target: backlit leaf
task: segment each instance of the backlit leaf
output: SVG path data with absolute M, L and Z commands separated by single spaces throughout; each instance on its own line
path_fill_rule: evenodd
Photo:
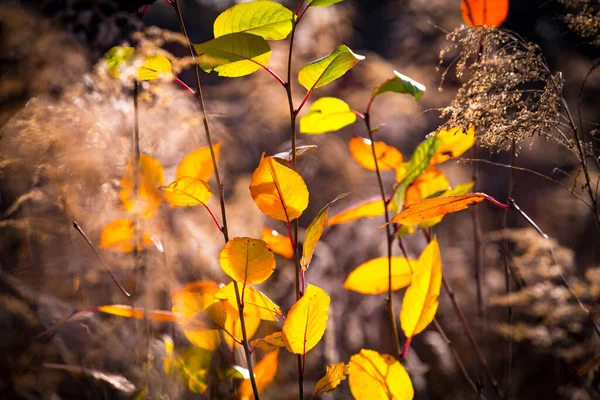
M 389 79 L 377 88 L 375 88 L 372 94 L 373 97 L 387 92 L 402 93 L 408 94 L 412 96 L 417 100 L 420 100 L 426 90 L 425 86 L 414 80 L 394 70 L 395 77 Z
M 139 161 L 139 177 L 137 193 L 133 193 L 134 179 L 134 167 L 132 162 L 128 163 L 125 169 L 124 174 L 120 182 L 121 189 L 119 194 L 125 210 L 146 217 L 152 216 L 159 207 L 163 198 L 159 188 L 164 185 L 164 171 L 162 166 L 159 161 L 149 156 L 141 154 Z
M 267 354 L 254 366 L 253 370 L 257 387 L 259 394 L 263 392 L 266 387 L 271 383 L 277 371 L 278 365 L 278 359 L 279 349 L 277 349 Z M 247 400 L 254 399 L 253 390 L 251 385 L 250 378 L 242 382 L 240 386 L 239 391 L 242 400 Z
M 410 400 L 414 398 L 414 391 L 412 383 L 408 374 L 400 362 L 390 355 L 384 354 L 383 355 L 373 350 L 361 349 L 360 353 L 352 356 L 348 366 L 349 384 L 352 395 L 356 400 L 371 399 Z
M 314 7 L 325 6 L 329 6 L 343 1 L 344 0 L 307 0 L 308 4 Z
M 275 253 L 280 255 L 286 258 L 292 258 L 294 255 L 294 250 L 290 241 L 289 237 L 269 228 L 262 228 L 262 239 L 267 245 L 267 247 Z
M 300 132 L 306 134 L 319 134 L 336 131 L 355 122 L 356 120 L 356 115 L 344 101 L 334 97 L 322 97 L 313 103 L 310 108 L 308 113 L 300 119 Z
M 268 248 L 265 242 L 261 240 L 244 237 L 238 237 L 229 241 L 221 252 L 219 258 L 221 267 L 226 274 L 236 281 L 244 285 L 254 283 L 260 283 L 266 280 L 272 274 L 276 267 L 274 255 Z
M 424 330 L 434 318 L 438 308 L 438 301 L 442 280 L 442 262 L 439 247 L 435 236 L 419 257 L 418 265 L 415 269 L 411 284 L 406 291 L 403 298 L 400 319 L 401 326 L 406 336 L 409 340 L 417 334 Z
M 470 126 L 466 133 L 460 128 L 443 129 L 436 133 L 436 137 L 440 139 L 441 142 L 435 154 L 431 160 L 431 164 L 437 164 L 449 160 L 447 159 L 458 157 L 472 147 L 476 143 L 475 128 Z
M 305 237 L 303 244 L 303 250 L 302 257 L 300 261 L 301 266 L 306 269 L 310 264 L 317 244 L 326 226 L 328 213 L 330 206 L 335 202 L 347 196 L 349 193 L 345 193 L 338 196 L 324 207 L 322 208 L 306 230 Z
M 225 342 L 233 349 L 238 343 L 228 334 L 232 335 L 239 340 L 243 338 L 239 315 L 239 311 L 227 301 L 223 301 L 226 307 L 227 317 L 223 329 L 229 333 L 224 335 Z M 244 319 L 248 341 L 252 338 L 258 329 L 261 321 L 254 313 L 250 313 L 244 310 Z
M 295 354 L 305 354 L 313 348 L 321 339 L 325 331 L 327 323 L 330 298 L 321 288 L 308 284 L 303 297 L 292 306 L 283 325 L 282 331 L 286 348 L 291 352 Z
M 106 305 L 97 307 L 96 310 L 103 313 L 127 318 L 140 319 L 138 320 L 149 319 L 147 320 L 166 322 L 176 320 L 176 316 L 172 313 L 168 311 L 158 310 L 146 310 L 142 308 L 132 308 L 131 306 L 123 305 Z
M 133 55 L 135 51 L 134 48 L 130 47 L 115 46 L 108 51 L 104 54 L 104 58 L 107 63 L 109 74 L 115 78 L 119 77 L 119 70 L 123 63 L 127 62 Z
M 454 196 L 442 197 L 427 199 L 411 205 L 406 208 L 400 213 L 393 217 L 391 222 L 406 225 L 416 225 L 433 218 L 460 211 L 468 208 L 468 206 L 479 203 L 487 198 L 486 194 L 477 193 Z
M 191 346 L 186 349 L 185 350 L 182 356 L 177 359 L 177 365 L 180 369 L 183 380 L 190 391 L 194 393 L 204 393 L 208 387 L 208 375 L 212 360 L 212 353 L 205 349 Z
M 309 63 L 300 70 L 298 76 L 299 81 L 306 89 L 310 91 L 325 85 L 341 77 L 359 61 L 366 57 L 353 53 L 346 45 L 341 45 L 335 49 L 332 53 L 324 57 Z
M 251 74 L 262 68 L 265 68 L 271 56 L 271 50 L 267 42 L 262 37 L 247 33 L 234 33 L 221 36 L 201 44 L 193 44 L 198 56 L 199 66 L 206 72 L 216 71 L 219 76 L 230 77 L 239 77 Z
M 354 206 L 330 218 L 328 222 L 330 226 L 346 223 L 363 217 L 372 218 L 380 216 L 385 213 L 385 205 L 383 200 L 379 199 L 377 200 L 370 200 Z
M 380 171 L 390 170 L 394 170 L 402 164 L 403 158 L 402 154 L 394 146 L 388 146 L 385 142 L 374 142 L 375 154 L 377 158 L 377 162 Z M 357 163 L 363 167 L 370 170 L 376 170 L 370 139 L 355 137 L 349 141 L 349 149 L 352 156 Z
M 347 278 L 343 288 L 364 294 L 379 294 L 388 292 L 388 257 L 380 257 L 368 261 L 362 264 L 352 271 Z M 408 286 L 411 282 L 413 270 L 417 264 L 417 260 L 407 259 L 403 257 L 392 257 L 392 290 L 398 290 Z
M 189 206 L 206 205 L 209 199 L 212 195 L 209 185 L 205 182 L 191 177 L 183 177 L 177 179 L 169 185 L 163 188 L 163 193 L 165 198 L 172 207 Z
M 244 313 L 250 315 L 257 317 L 263 320 L 278 321 L 277 316 L 282 314 L 281 309 L 263 293 L 247 285 L 243 289 L 239 287 L 241 299 L 243 299 L 244 307 Z M 220 291 L 214 296 L 219 299 L 227 300 L 234 309 L 238 310 L 234 286 L 234 282 L 230 282 L 229 284 L 220 289 Z
M 463 19 L 467 25 L 475 26 L 480 25 L 484 25 L 490 27 L 498 27 L 504 23 L 508 15 L 509 5 L 509 0 L 461 0 L 461 8 Z
M 188 154 L 178 165 L 176 171 L 176 178 L 189 177 L 208 182 L 214 170 L 209 146 L 204 146 Z M 213 147 L 217 163 L 219 159 L 220 149 L 220 143 L 216 143 Z
M 145 59 L 143 65 L 138 69 L 138 73 L 137 80 L 142 81 L 155 80 L 165 76 L 168 77 L 172 77 L 172 67 L 171 63 L 168 58 L 162 55 L 158 55 L 154 56 L 150 56 Z
M 242 32 L 260 36 L 266 40 L 278 40 L 285 39 L 292 30 L 292 20 L 294 16 L 293 12 L 280 4 L 270 1 L 255 1 L 236 5 L 226 10 L 219 15 L 214 23 L 214 36 L 219 37 L 228 34 Z
M 458 185 L 454 187 L 441 192 L 434 193 L 433 195 L 427 196 L 427 198 L 442 197 L 452 196 L 457 195 L 462 195 L 467 193 L 474 187 L 474 182 Z M 434 218 L 430 219 L 419 224 L 419 228 L 425 229 L 430 228 L 441 222 L 444 216 L 439 216 Z M 403 227 L 410 228 L 412 229 L 412 226 L 408 227 L 403 225 Z
M 272 157 L 266 157 L 263 152 L 259 166 L 253 173 L 250 188 L 251 195 L 254 201 L 261 211 L 268 216 L 276 219 L 288 222 L 298 218 L 308 206 L 309 193 L 305 183 L 301 176 L 293 170 L 280 164 Z
M 284 341 L 282 332 L 276 332 L 259 339 L 254 340 L 250 343 L 251 347 L 257 347 L 265 351 L 272 351 L 280 347 L 285 347 L 285 343 Z
M 135 231 L 133 221 L 126 219 L 120 219 L 111 222 L 104 226 L 101 234 L 99 248 L 123 252 L 133 252 L 135 241 Z M 138 250 L 140 250 L 144 247 L 153 245 L 150 236 L 146 233 L 145 233 L 139 237 L 141 241 L 138 245 Z
M 315 388 L 313 392 L 313 396 L 322 394 L 333 390 L 340 385 L 342 381 L 346 379 L 346 375 L 348 374 L 348 366 L 344 362 L 340 363 L 334 364 L 326 366 L 326 374 L 316 383 Z
M 450 188 L 450 183 L 441 171 L 435 166 L 431 165 L 423 172 L 419 176 L 408 188 L 406 192 L 405 203 L 405 207 L 418 202 L 438 192 L 442 192 Z

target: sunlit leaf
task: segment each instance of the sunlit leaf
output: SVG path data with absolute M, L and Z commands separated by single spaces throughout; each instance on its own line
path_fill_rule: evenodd
M 475 26 L 480 25 L 484 25 L 490 27 L 497 27 L 503 24 L 508 15 L 509 5 L 509 0 L 461 0 L 461 7 L 463 19 L 467 25 Z
M 328 6 L 344 1 L 342 0 L 308 0 L 307 3 L 312 6 L 315 7 L 324 6 Z
M 294 250 L 290 241 L 289 237 L 269 228 L 262 228 L 262 239 L 267 245 L 267 247 L 275 253 L 280 255 L 286 258 L 292 258 L 294 255 Z
M 226 308 L 227 316 L 223 329 L 229 333 L 224 335 L 225 342 L 233 349 L 238 344 L 229 334 L 233 335 L 236 339 L 241 340 L 243 336 L 242 334 L 241 323 L 239 316 L 239 311 L 231 304 L 227 301 L 223 302 Z M 249 341 L 252 338 L 258 329 L 261 321 L 254 313 L 250 313 L 244 310 L 244 318 L 247 336 Z
M 140 81 L 156 80 L 164 76 L 171 77 L 172 65 L 168 58 L 162 55 L 158 55 L 154 56 L 150 56 L 145 59 L 143 64 L 138 70 L 138 74 L 137 79 Z
M 289 351 L 295 354 L 305 354 L 313 348 L 321 339 L 325 331 L 327 323 L 330 298 L 321 288 L 309 284 L 306 289 L 303 297 L 294 304 L 290 310 L 284 323 L 282 330 L 286 347 Z
M 285 343 L 284 341 L 282 332 L 276 332 L 259 339 L 254 340 L 250 343 L 251 347 L 256 347 L 261 349 L 265 351 L 272 351 L 280 347 L 285 347 Z
M 436 166 L 430 165 L 426 170 L 422 172 L 416 180 L 410 185 L 406 191 L 405 206 L 407 206 L 420 201 L 438 192 L 442 192 L 450 188 L 450 183 L 441 171 Z
M 167 322 L 176 320 L 176 316 L 172 313 L 168 311 L 158 310 L 146 310 L 142 308 L 132 308 L 131 306 L 123 305 L 106 305 L 97 307 L 96 310 L 103 313 L 128 318 L 141 319 L 146 319 L 154 321 Z
M 209 146 L 205 146 L 193 151 L 184 157 L 184 158 L 178 165 L 176 171 L 176 178 L 191 177 L 203 181 L 208 182 L 214 170 Z M 216 143 L 213 147 L 217 163 L 218 163 L 220 151 L 220 143 Z
M 241 297 L 243 300 L 245 314 L 252 315 L 263 320 L 278 321 L 277 316 L 282 314 L 281 309 L 263 293 L 248 285 L 244 288 L 239 288 Z M 237 310 L 238 310 L 234 286 L 234 282 L 230 282 L 229 284 L 220 289 L 221 290 L 214 296 L 219 299 L 228 300 L 229 304 Z
M 277 349 L 267 354 L 254 366 L 253 370 L 257 387 L 259 394 L 263 392 L 266 387 L 271 383 L 277 371 L 278 365 L 278 359 L 279 349 Z M 250 378 L 242 382 L 240 386 L 239 391 L 242 400 L 247 400 L 254 399 L 253 390 L 251 385 Z
M 360 353 L 352 356 L 348 366 L 349 384 L 352 395 L 356 400 L 371 399 L 410 400 L 414 398 L 414 391 L 412 383 L 408 374 L 400 362 L 390 355 L 382 354 L 372 350 L 361 349 Z
M 474 186 L 474 182 L 458 185 L 441 192 L 434 193 L 433 195 L 427 196 L 427 198 L 442 197 L 461 195 L 468 193 Z M 441 222 L 444 216 L 435 217 L 426 221 L 418 224 L 419 228 L 424 229 L 430 228 Z M 403 226 L 403 227 L 412 229 L 412 226 Z
M 347 278 L 344 284 L 344 288 L 350 290 L 364 294 L 379 294 L 388 292 L 388 257 L 380 257 L 368 261 L 362 264 L 352 271 Z M 392 290 L 398 290 L 408 286 L 411 282 L 413 270 L 417 264 L 417 260 L 407 259 L 403 257 L 392 257 Z
M 104 226 L 101 234 L 99 247 L 103 249 L 125 252 L 133 252 L 135 241 L 135 231 L 133 221 L 126 219 L 120 219 L 111 222 Z M 138 243 L 138 250 L 140 250 L 144 247 L 153 245 L 150 237 L 147 233 L 143 233 L 140 237 L 140 243 Z
M 348 366 L 344 362 L 340 363 L 334 364 L 326 366 L 326 374 L 316 383 L 315 388 L 313 392 L 313 396 L 319 395 L 333 390 L 340 385 L 342 381 L 346 379 L 346 375 L 348 374 Z
M 183 380 L 187 388 L 194 393 L 204 393 L 208 387 L 208 375 L 212 360 L 212 353 L 205 349 L 191 346 L 187 348 L 184 352 L 182 356 L 177 359 L 177 365 L 180 369 Z
M 308 113 L 300 119 L 300 132 L 306 134 L 319 134 L 336 131 L 355 122 L 356 120 L 356 115 L 344 101 L 334 97 L 323 97 L 314 102 L 311 106 Z
M 377 162 L 380 171 L 390 170 L 394 170 L 402 164 L 403 158 L 402 154 L 394 146 L 388 146 L 385 142 L 374 142 L 375 154 L 377 158 Z M 355 137 L 349 141 L 349 149 L 352 156 L 357 163 L 363 167 L 370 170 L 376 170 L 370 139 Z
M 476 143 L 475 128 L 470 126 L 466 133 L 460 128 L 443 129 L 436 133 L 436 137 L 440 139 L 441 142 L 435 154 L 431 160 L 431 164 L 437 164 L 449 160 L 447 159 L 458 157 L 473 146 Z
M 251 195 L 254 201 L 261 211 L 268 216 L 276 219 L 288 222 L 298 218 L 308 206 L 309 193 L 305 183 L 301 176 L 295 171 L 280 164 L 272 157 L 267 157 L 263 154 L 259 165 L 253 174 L 250 189 Z
M 393 217 L 391 222 L 406 225 L 416 225 L 433 218 L 460 211 L 468 208 L 468 206 L 479 203 L 487 198 L 486 194 L 477 193 L 454 196 L 442 197 L 427 199 L 411 205 L 406 208 L 400 213 Z
M 301 146 L 296 146 L 296 158 L 297 158 L 305 153 L 309 151 L 315 150 L 317 147 L 316 145 L 303 145 Z M 272 156 L 272 157 L 286 162 L 290 162 L 292 158 L 292 150 L 288 150 L 290 151 L 282 152 L 278 153 Z
M 406 291 L 403 298 L 400 319 L 401 326 L 406 336 L 409 340 L 417 334 L 424 330 L 434 318 L 438 308 L 438 301 L 442 280 L 442 262 L 439 247 L 435 236 L 419 257 L 418 265 L 414 272 L 411 284 Z
M 343 193 L 330 202 L 324 207 L 322 208 L 306 230 L 305 237 L 303 244 L 303 248 L 302 257 L 300 261 L 301 266 L 306 269 L 310 264 L 317 244 L 326 226 L 329 208 L 335 202 L 347 196 L 349 193 Z
M 152 216 L 159 207 L 163 198 L 159 188 L 164 185 L 164 171 L 162 166 L 159 161 L 149 156 L 141 154 L 139 161 L 139 178 L 138 182 L 137 193 L 133 193 L 134 181 L 134 167 L 132 162 L 128 163 L 125 169 L 124 174 L 120 182 L 121 188 L 119 195 L 123 205 L 123 209 L 147 217 Z
M 265 242 L 261 240 L 244 237 L 238 237 L 229 241 L 221 252 L 219 258 L 221 267 L 226 274 L 236 281 L 244 285 L 254 283 L 260 283 L 266 280 L 273 272 L 276 266 L 274 255 L 268 248 Z
M 230 77 L 239 77 L 251 74 L 262 68 L 265 68 L 271 56 L 271 50 L 267 42 L 262 37 L 247 33 L 233 33 L 218 37 L 202 44 L 193 44 L 198 56 L 199 66 L 206 72 L 216 71 L 219 76 Z
M 104 54 L 104 58 L 107 62 L 109 74 L 115 78 L 119 76 L 119 70 L 123 63 L 127 62 L 133 55 L 135 51 L 134 48 L 130 47 L 115 46 L 108 51 Z
M 330 218 L 328 222 L 330 226 L 346 223 L 363 217 L 372 218 L 380 216 L 385 213 L 385 205 L 383 200 L 379 199 L 377 200 L 370 200 L 354 206 Z
M 177 179 L 169 185 L 163 188 L 163 193 L 165 198 L 172 207 L 205 205 L 212 195 L 209 185 L 205 182 L 191 177 L 183 177 Z
M 341 77 L 359 61 L 366 57 L 353 53 L 346 45 L 341 45 L 335 49 L 332 53 L 324 57 L 314 61 L 306 65 L 299 71 L 298 78 L 299 82 L 309 91 L 325 85 Z
M 214 36 L 219 37 L 228 34 L 242 32 L 248 33 L 262 37 L 266 40 L 278 40 L 285 39 L 292 30 L 292 21 L 294 17 L 293 12 L 280 4 L 270 1 L 255 1 L 236 5 L 226 10 L 219 15 L 214 23 Z
M 425 86 L 414 80 L 394 70 L 395 77 L 389 79 L 375 89 L 372 94 L 373 97 L 387 92 L 391 92 L 412 95 L 416 100 L 420 100 L 426 90 Z

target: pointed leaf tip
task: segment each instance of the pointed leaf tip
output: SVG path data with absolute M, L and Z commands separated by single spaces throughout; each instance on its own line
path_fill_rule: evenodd
M 353 53 L 346 45 L 341 45 L 335 49 L 332 53 L 324 57 L 309 63 L 300 70 L 298 76 L 299 82 L 309 91 L 325 85 L 341 77 L 355 65 L 359 61 L 366 57 Z
M 377 88 L 375 88 L 372 94 L 373 97 L 387 92 L 391 92 L 410 95 L 417 100 L 420 100 L 426 91 L 426 87 L 422 84 L 394 70 L 395 77 L 389 79 Z

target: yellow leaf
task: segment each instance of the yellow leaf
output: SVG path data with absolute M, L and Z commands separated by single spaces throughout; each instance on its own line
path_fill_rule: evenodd
M 223 301 L 226 307 L 227 317 L 223 329 L 227 332 L 224 336 L 225 343 L 226 342 L 232 350 L 237 343 L 230 335 L 233 335 L 236 339 L 241 340 L 243 336 L 242 334 L 241 323 L 239 316 L 239 311 L 227 301 Z M 255 334 L 259 327 L 261 319 L 255 316 L 255 314 L 244 311 L 244 320 L 248 341 Z
M 435 154 L 429 163 L 433 164 L 438 164 L 447 161 L 448 159 L 458 157 L 472 147 L 476 143 L 475 129 L 474 127 L 470 127 L 465 134 L 463 129 L 459 128 L 443 129 L 436 133 L 436 137 L 443 139 Z
M 275 253 L 280 255 L 286 258 L 292 258 L 294 255 L 294 251 L 291 243 L 289 237 L 269 228 L 262 228 L 262 239 L 267 245 L 269 249 Z
M 171 73 L 172 69 L 171 63 L 168 58 L 162 55 L 157 55 L 155 56 L 150 56 L 146 58 L 144 63 L 138 70 L 138 75 L 137 79 L 141 81 L 154 80 L 158 79 L 162 76 L 172 77 Z
M 364 294 L 379 294 L 388 292 L 388 257 L 380 257 L 368 261 L 362 264 L 350 273 L 344 284 L 344 288 L 353 291 Z M 392 257 L 392 290 L 398 290 L 408 286 L 411 282 L 413 270 L 417 264 L 417 260 L 400 257 Z
M 106 305 L 97 307 L 96 310 L 104 313 L 122 317 L 138 319 L 146 319 L 154 321 L 167 322 L 176 320 L 176 316 L 172 313 L 168 311 L 158 310 L 146 310 L 142 308 L 132 308 L 131 306 L 123 305 Z
M 99 247 L 105 249 L 123 252 L 133 252 L 135 240 L 134 236 L 135 232 L 133 222 L 128 219 L 120 219 L 111 222 L 104 226 L 101 234 Z M 141 243 L 138 244 L 138 250 L 140 250 L 146 246 L 151 246 L 153 242 L 148 234 L 144 233 L 141 238 Z
M 178 165 L 176 171 L 176 178 L 190 177 L 203 181 L 208 182 L 214 170 L 209 145 L 198 149 L 186 155 L 182 161 Z M 220 143 L 216 143 L 213 147 L 217 163 L 218 163 L 220 151 Z
M 408 374 L 402 365 L 394 357 L 371 350 L 361 349 L 360 353 L 352 356 L 348 365 L 349 384 L 352 395 L 356 400 L 377 399 L 402 400 L 411 400 L 414 396 L 414 391 L 412 383 Z
M 411 204 L 416 203 L 438 192 L 444 191 L 450 189 L 450 183 L 441 171 L 435 166 L 431 165 L 423 172 L 419 176 L 407 189 L 405 201 L 405 207 Z
M 169 185 L 163 188 L 163 192 L 165 199 L 169 202 L 172 207 L 206 205 L 209 199 L 212 195 L 209 185 L 205 182 L 191 177 L 182 177 L 177 179 Z
M 276 349 L 279 347 L 285 347 L 285 343 L 284 341 L 282 332 L 276 332 L 259 339 L 254 340 L 250 343 L 251 347 L 257 347 L 265 351 L 271 351 Z
M 123 209 L 147 217 L 151 217 L 159 207 L 163 197 L 158 188 L 164 185 L 164 173 L 163 168 L 159 161 L 147 155 L 141 155 L 139 162 L 139 184 L 137 190 L 137 194 L 133 194 L 134 178 L 134 171 L 133 163 L 128 163 L 120 183 L 121 187 L 120 198 L 123 204 Z
M 334 364 L 326 367 L 326 374 L 316 383 L 315 388 L 313 392 L 313 396 L 322 394 L 333 390 L 340 385 L 342 381 L 346 379 L 346 375 L 348 374 L 348 366 L 344 362 L 340 363 Z
M 193 347 L 189 347 L 184 351 L 183 355 L 176 360 L 177 365 L 181 371 L 182 377 L 188 389 L 194 393 L 204 393 L 208 387 L 209 379 L 208 375 L 212 360 L 212 353 L 205 349 Z
M 394 146 L 389 146 L 383 142 L 375 142 L 374 144 L 377 163 L 380 171 L 390 170 L 394 170 L 402 164 L 403 158 L 402 154 Z M 373 153 L 370 139 L 355 137 L 350 140 L 349 145 L 350 152 L 355 161 L 364 168 L 371 170 L 375 170 L 375 163 L 373 157 Z
M 259 166 L 253 173 L 250 188 L 251 195 L 254 201 L 261 211 L 268 216 L 276 219 L 288 222 L 299 217 L 308 205 L 309 193 L 305 183 L 301 176 L 296 172 L 280 164 L 272 157 L 266 157 L 263 152 Z
M 471 194 L 467 194 L 454 196 L 442 197 L 427 199 L 411 205 L 404 209 L 403 211 L 392 218 L 391 222 L 406 225 L 416 225 L 433 218 L 460 211 L 466 209 L 470 205 L 476 204 L 486 199 L 487 195 L 480 193 L 475 193 Z
M 419 257 L 418 263 L 413 275 L 412 283 L 407 289 L 403 298 L 400 316 L 400 320 L 402 328 L 406 336 L 409 340 L 417 334 L 424 330 L 433 319 L 437 311 L 438 305 L 438 301 L 442 280 L 442 262 L 439 247 L 435 236 Z
M 319 134 L 336 131 L 355 122 L 356 120 L 356 115 L 345 102 L 337 98 L 331 97 L 323 97 L 314 102 L 310 108 L 308 113 L 300 119 L 300 132 L 304 134 Z
M 277 315 L 281 316 L 282 314 L 281 309 L 264 294 L 248 285 L 246 285 L 242 290 L 240 287 L 240 296 L 244 306 L 244 314 L 252 315 L 262 320 L 277 321 Z M 234 286 L 235 282 L 232 282 L 220 289 L 220 291 L 214 296 L 217 298 L 223 300 L 228 300 L 229 304 L 237 310 L 238 310 Z
M 229 241 L 221 252 L 219 257 L 221 266 L 224 272 L 234 280 L 243 284 L 260 283 L 266 280 L 274 272 L 276 265 L 274 255 L 268 248 L 265 242 L 261 240 L 244 237 L 238 237 Z
M 382 199 L 372 200 L 361 203 L 350 208 L 328 219 L 329 226 L 350 222 L 363 217 L 372 218 L 380 216 L 385 213 L 385 205 Z
M 277 371 L 278 365 L 278 359 L 279 349 L 277 349 L 265 355 L 253 368 L 257 387 L 259 394 L 263 392 L 266 387 L 271 383 Z M 241 384 L 239 390 L 241 397 L 241 399 L 246 400 L 254 399 L 253 390 L 251 384 L 250 379 L 246 379 Z
M 313 285 L 308 285 L 302 298 L 296 302 L 289 312 L 283 326 L 282 330 L 286 347 L 289 351 L 295 354 L 305 354 L 315 346 L 321 339 L 325 331 L 327 323 L 330 298 L 322 289 Z

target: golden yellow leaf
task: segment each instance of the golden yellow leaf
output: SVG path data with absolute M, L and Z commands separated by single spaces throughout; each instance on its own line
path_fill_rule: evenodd
M 327 323 L 330 298 L 321 288 L 309 284 L 306 289 L 303 297 L 294 304 L 288 314 L 283 326 L 282 330 L 286 347 L 289 351 L 295 354 L 304 354 L 313 348 L 321 339 L 325 331 Z
M 405 203 L 405 207 L 418 202 L 438 192 L 444 191 L 449 189 L 451 185 L 447 178 L 444 175 L 436 166 L 430 165 L 425 171 L 421 173 L 417 179 L 409 186 L 406 192 Z
M 251 195 L 254 201 L 261 211 L 268 216 L 276 219 L 288 222 L 299 217 L 308 205 L 309 193 L 305 183 L 301 176 L 295 171 L 280 164 L 272 157 L 266 157 L 263 152 L 259 166 L 253 173 L 250 188 Z
M 475 129 L 474 127 L 470 127 L 465 134 L 464 129 L 458 128 L 444 129 L 437 132 L 436 137 L 440 138 L 442 141 L 436 152 L 429 163 L 433 164 L 438 164 L 447 161 L 448 159 L 458 157 L 472 147 L 476 143 Z
M 379 294 L 388 292 L 388 257 L 380 257 L 368 261 L 362 264 L 352 271 L 347 278 L 343 288 L 364 294 Z M 398 290 L 408 286 L 411 282 L 413 270 L 417 264 L 417 260 L 409 259 L 402 257 L 392 257 L 392 290 Z
M 315 388 L 313 392 L 313 396 L 322 394 L 333 390 L 340 385 L 342 381 L 346 379 L 346 375 L 348 374 L 348 366 L 343 362 L 341 363 L 333 364 L 326 367 L 326 374 L 316 383 Z
M 370 200 L 354 206 L 328 219 L 329 226 L 350 222 L 363 217 L 371 218 L 381 216 L 385 213 L 385 205 L 382 199 Z
M 133 191 L 134 181 L 134 170 L 133 163 L 128 163 L 120 183 L 121 187 L 120 198 L 123 204 L 123 209 L 145 217 L 151 217 L 158 208 L 163 198 L 159 188 L 164 185 L 164 173 L 163 168 L 159 161 L 147 155 L 141 155 L 139 162 L 139 184 L 135 195 Z
M 435 236 L 419 257 L 418 265 L 414 272 L 411 284 L 406 291 L 403 298 L 400 316 L 401 326 L 406 336 L 409 340 L 417 334 L 424 330 L 433 319 L 437 311 L 438 305 L 438 301 L 442 280 L 442 262 L 439 247 Z
M 271 383 L 277 371 L 278 365 L 278 359 L 279 349 L 277 349 L 265 355 L 253 368 L 257 387 L 259 394 L 263 392 L 266 387 Z M 240 386 L 239 391 L 242 400 L 249 400 L 254 399 L 253 390 L 251 384 L 250 379 L 245 379 Z
M 145 59 L 143 64 L 138 70 L 138 75 L 137 79 L 141 81 L 154 80 L 158 79 L 162 77 L 167 77 L 172 79 L 172 67 L 171 63 L 168 58 L 162 55 L 156 55 L 154 56 L 150 56 Z
M 133 222 L 128 219 L 120 219 L 111 222 L 104 226 L 101 234 L 99 247 L 105 249 L 123 252 L 133 252 L 135 240 L 134 236 L 135 232 Z M 153 242 L 147 233 L 143 233 L 141 236 L 141 243 L 138 244 L 138 250 L 140 250 L 146 246 L 151 246 Z
M 285 343 L 284 341 L 282 332 L 276 332 L 266 336 L 262 338 L 256 339 L 250 342 L 251 347 L 257 347 L 265 351 L 271 351 L 276 349 L 280 347 L 285 347 Z
M 232 350 L 237 343 L 230 335 L 241 341 L 243 334 L 242 336 L 241 322 L 239 316 L 239 311 L 231 304 L 227 301 L 222 301 L 225 305 L 227 317 L 223 328 L 226 332 L 223 338 Z M 244 319 L 248 341 L 255 334 L 259 327 L 261 319 L 255 316 L 255 314 L 244 311 Z
M 364 168 L 371 170 L 375 170 L 375 163 L 373 157 L 373 152 L 371 146 L 371 140 L 359 137 L 355 137 L 350 140 L 349 145 L 350 152 L 355 161 Z M 402 164 L 403 156 L 395 147 L 389 146 L 383 142 L 375 142 L 374 144 L 377 161 L 380 171 L 390 170 L 394 170 Z
M 245 285 L 251 283 L 260 283 L 266 280 L 273 272 L 276 266 L 274 254 L 268 248 L 265 242 L 261 240 L 244 237 L 238 237 L 229 241 L 221 252 L 219 257 L 221 266 L 224 272 L 236 281 Z
M 169 185 L 163 188 L 163 192 L 165 199 L 169 202 L 172 207 L 187 206 L 195 206 L 203 204 L 206 205 L 212 194 L 209 186 L 206 182 L 190 177 L 182 177 L 177 179 Z
M 390 355 L 382 354 L 372 350 L 361 349 L 360 353 L 352 356 L 348 365 L 349 384 L 352 395 L 356 400 L 377 399 L 402 400 L 411 400 L 414 396 L 414 391 L 412 383 L 408 374 L 400 362 Z
M 480 25 L 484 25 L 490 27 L 497 27 L 503 24 L 508 15 L 509 5 L 509 0 L 461 0 L 461 7 L 463 19 L 467 25 L 475 26 Z
M 146 319 L 154 321 L 167 322 L 176 320 L 176 315 L 168 311 L 158 310 L 146 310 L 142 308 L 132 308 L 131 306 L 123 305 L 106 305 L 97 307 L 96 310 L 104 313 L 122 317 L 138 319 Z
M 204 146 L 186 155 L 182 161 L 178 165 L 176 171 L 176 178 L 190 177 L 203 181 L 208 182 L 214 170 L 209 146 Z M 220 143 L 216 143 L 213 147 L 217 163 L 219 159 L 220 149 Z
M 486 199 L 487 195 L 480 193 L 467 194 L 454 196 L 432 198 L 424 200 L 406 207 L 403 211 L 392 218 L 391 222 L 406 225 L 416 225 L 433 218 L 460 211 L 465 209 L 469 206 L 480 202 Z
M 250 315 L 257 317 L 263 320 L 278 321 L 277 317 L 282 315 L 281 309 L 264 294 L 248 285 L 243 288 L 239 287 L 240 295 L 242 301 L 244 305 L 244 313 Z M 219 299 L 227 300 L 231 306 L 238 310 L 234 286 L 235 282 L 230 282 L 229 284 L 220 289 L 220 291 L 214 296 Z
M 294 251 L 289 237 L 269 228 L 262 228 L 262 239 L 267 245 L 269 249 L 275 253 L 280 255 L 286 258 L 292 258 L 294 255 Z

